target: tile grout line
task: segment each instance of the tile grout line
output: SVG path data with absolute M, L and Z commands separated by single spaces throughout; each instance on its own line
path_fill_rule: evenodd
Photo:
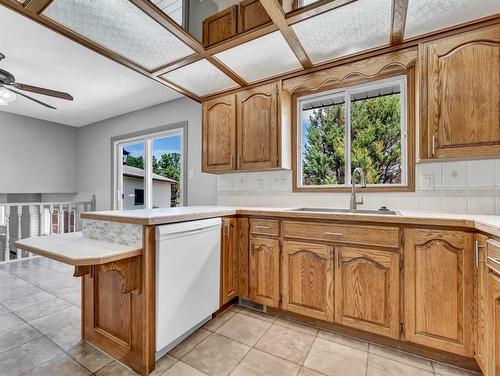
M 44 334 L 37 328 L 33 326 L 27 321 L 14 312 L 9 309 L 5 307 L 8 311 L 36 331 L 42 335 L 38 337 L 13 347 L 0 353 L 7 351 L 12 350 L 31 342 L 40 338 L 44 338 L 61 350 L 61 351 L 72 359 L 80 366 L 86 370 L 91 374 L 94 374 L 82 364 L 65 350 L 56 343 L 50 339 L 47 335 L 54 332 L 68 327 L 74 324 L 74 323 L 68 325 L 62 328 L 56 329 L 48 333 Z M 26 282 L 31 285 L 39 288 L 48 294 L 57 298 L 55 295 L 35 285 L 21 277 L 2 268 L 4 270 L 15 277 L 20 279 Z M 42 363 L 35 365 L 27 371 L 22 373 L 23 375 L 31 371 L 36 367 L 47 363 L 56 358 L 62 354 L 60 354 Z M 43 316 L 39 318 L 42 318 L 49 316 L 50 314 Z M 95 372 L 100 370 L 105 367 L 101 367 L 100 369 Z M 111 356 L 110 358 L 114 360 Z M 74 305 L 68 302 L 69 304 Z M 37 303 L 33 304 L 36 305 Z

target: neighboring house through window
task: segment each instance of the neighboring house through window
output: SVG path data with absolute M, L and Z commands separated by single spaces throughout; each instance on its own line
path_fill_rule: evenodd
M 135 209 L 180 206 L 185 204 L 185 179 L 187 123 L 179 123 L 173 125 L 113 138 L 112 143 L 114 156 L 113 169 L 113 200 L 115 209 Z

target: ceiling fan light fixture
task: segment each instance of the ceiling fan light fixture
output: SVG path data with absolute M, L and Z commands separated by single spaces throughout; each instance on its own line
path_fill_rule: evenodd
M 9 103 L 11 103 L 16 100 L 17 97 L 16 94 L 4 88 L 0 88 L 0 100 L 3 102 L 5 102 L 5 104 L 0 103 L 0 105 L 6 105 Z

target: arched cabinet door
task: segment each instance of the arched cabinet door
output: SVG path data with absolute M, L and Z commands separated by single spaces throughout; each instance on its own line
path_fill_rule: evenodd
M 280 303 L 279 279 L 280 271 L 279 263 L 280 259 L 280 251 L 279 240 L 252 236 L 249 243 L 250 247 L 249 264 L 250 264 L 249 279 L 250 291 L 249 296 L 252 301 L 274 307 L 278 307 Z
M 470 357 L 473 356 L 473 288 L 474 267 L 473 252 L 473 234 L 459 231 L 453 231 L 437 229 L 405 229 L 405 269 L 405 323 L 406 337 L 409 341 L 441 350 Z
M 335 272 L 336 314 L 335 319 L 338 323 L 374 333 L 398 339 L 400 335 L 399 294 L 400 290 L 399 269 L 399 252 L 353 247 L 336 247 L 336 268 Z
M 334 250 L 332 246 L 320 244 L 301 242 L 285 241 L 283 251 L 283 274 L 282 278 L 283 298 L 283 309 L 316 318 L 329 321 L 333 321 L 334 314 L 333 310 L 334 302 Z
M 421 145 L 421 158 L 438 158 L 496 155 L 500 152 L 500 25 L 489 27 L 422 44 L 420 50 L 422 72 L 421 89 L 421 136 L 428 145 Z
M 240 92 L 237 95 L 237 114 L 238 134 L 237 132 L 238 155 L 237 168 L 243 170 L 258 170 L 274 168 L 279 166 L 280 144 L 279 131 L 278 126 L 279 122 L 278 103 L 278 87 L 276 83 Z
M 203 140 L 202 144 L 203 162 L 203 172 L 218 172 L 231 171 L 236 169 L 236 107 L 234 94 L 214 99 L 203 103 Z

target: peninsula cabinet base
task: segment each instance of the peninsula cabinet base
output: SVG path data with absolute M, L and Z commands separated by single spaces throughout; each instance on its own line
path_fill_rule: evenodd
M 335 332 L 339 334 L 359 339 L 366 341 L 424 357 L 440 362 L 476 372 L 481 372 L 475 359 L 438 350 L 401 340 L 394 339 L 384 336 L 367 332 L 339 324 L 317 319 L 281 309 L 272 307 L 267 307 L 268 313 L 304 323 L 317 328 Z
M 142 375 L 148 375 L 155 369 L 155 309 L 154 250 L 154 227 L 144 226 L 144 253 L 140 256 L 106 264 L 90 266 L 86 269 L 77 270 L 82 276 L 82 338 Z

